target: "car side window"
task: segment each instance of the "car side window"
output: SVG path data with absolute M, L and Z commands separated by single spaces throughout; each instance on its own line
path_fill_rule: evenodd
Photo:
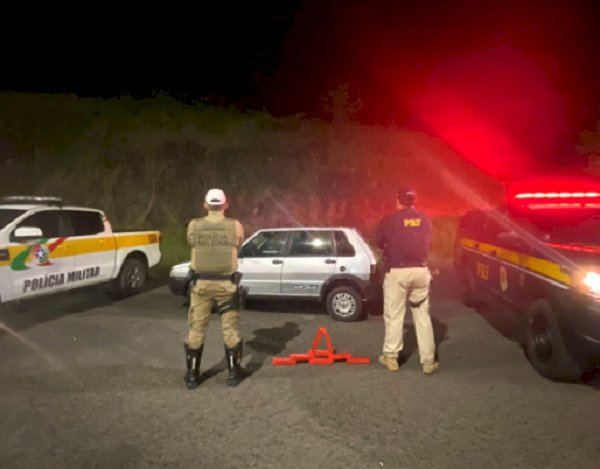
M 336 253 L 338 257 L 355 257 L 355 250 L 353 246 L 348 239 L 345 233 L 337 230 L 333 232 L 335 241 L 336 249 Z
M 261 232 L 247 242 L 240 250 L 239 257 L 275 257 L 282 256 L 285 248 L 287 236 L 287 232 L 283 231 L 264 231 L 266 232 Z
M 15 229 L 19 227 L 36 227 L 41 229 L 43 238 L 55 238 L 63 236 L 64 232 L 61 229 L 61 210 L 44 210 L 35 213 L 21 221 L 16 227 Z M 14 236 L 14 229 L 10 236 L 10 242 L 18 242 Z
M 301 230 L 291 232 L 291 238 L 290 257 L 301 257 L 306 256 L 315 257 L 330 256 L 334 255 L 333 242 L 330 230 L 317 230 L 313 231 Z
M 64 212 L 67 220 L 70 224 L 71 230 L 70 236 L 87 236 L 99 234 L 104 232 L 104 225 L 101 214 L 95 211 L 73 210 L 65 210 Z

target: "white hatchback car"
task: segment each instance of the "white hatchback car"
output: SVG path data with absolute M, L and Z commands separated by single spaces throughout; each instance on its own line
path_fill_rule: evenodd
M 310 298 L 322 301 L 331 317 L 336 320 L 349 322 L 364 319 L 366 312 L 365 303 L 381 301 L 382 290 L 377 273 L 377 259 L 373 251 L 356 229 L 343 227 L 302 228 L 284 228 L 260 229 L 245 241 L 239 252 L 238 270 L 243 274 L 241 285 L 247 289 L 247 298 L 285 299 Z M 174 294 L 188 296 L 191 278 L 190 261 L 172 266 L 169 278 L 169 287 Z

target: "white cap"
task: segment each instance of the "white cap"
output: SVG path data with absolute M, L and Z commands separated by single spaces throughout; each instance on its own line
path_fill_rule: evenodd
M 220 189 L 214 188 L 208 191 L 205 198 L 205 202 L 210 205 L 222 205 L 226 203 L 227 199 L 224 192 Z

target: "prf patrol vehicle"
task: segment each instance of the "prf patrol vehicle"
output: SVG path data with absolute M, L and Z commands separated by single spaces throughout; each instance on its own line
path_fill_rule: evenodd
M 517 319 L 526 356 L 537 372 L 548 379 L 570 381 L 580 378 L 583 370 L 599 363 L 600 351 L 600 184 L 595 180 L 588 179 L 544 178 L 515 183 L 509 186 L 506 193 L 506 202 L 502 207 L 471 211 L 462 216 L 455 243 L 455 266 L 463 284 L 463 302 L 470 307 L 484 307 L 492 314 L 511 314 Z
M 84 287 L 109 284 L 118 296 L 125 296 L 139 292 L 145 284 L 148 269 L 158 264 L 161 257 L 159 231 L 138 231 L 114 232 L 108 219 L 102 210 L 64 205 L 60 198 L 15 196 L 0 198 L 0 303 L 33 298 Z

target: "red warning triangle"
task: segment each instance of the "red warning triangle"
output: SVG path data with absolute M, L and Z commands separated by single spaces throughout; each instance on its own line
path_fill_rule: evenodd
M 370 357 L 354 357 L 349 353 L 335 353 L 331 341 L 330 335 L 325 327 L 319 327 L 314 337 L 311 349 L 305 354 L 291 354 L 287 357 L 272 357 L 272 365 L 294 365 L 300 362 L 306 362 L 309 364 L 332 364 L 336 362 L 344 361 L 350 364 L 370 364 Z M 318 349 L 319 345 L 323 338 L 325 341 L 326 349 Z

